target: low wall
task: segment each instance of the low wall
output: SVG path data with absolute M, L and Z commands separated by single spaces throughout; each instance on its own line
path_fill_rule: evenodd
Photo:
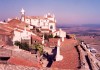
M 86 54 L 83 49 L 82 49 L 80 45 L 77 46 L 77 47 L 79 55 L 80 63 L 81 69 L 83 69 L 90 70 L 87 62 L 85 58 Z
M 92 68 L 92 70 L 99 70 L 100 68 L 100 61 L 99 61 L 95 58 L 95 54 L 92 53 L 88 51 L 87 47 L 89 47 L 86 43 L 82 42 L 81 46 L 86 50 L 87 56 L 89 58 L 90 64 Z

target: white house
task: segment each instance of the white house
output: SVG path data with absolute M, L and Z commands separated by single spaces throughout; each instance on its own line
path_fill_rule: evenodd
M 21 11 L 21 21 L 26 23 L 32 26 L 34 26 L 38 27 L 42 29 L 48 29 L 52 31 L 52 32 L 56 31 L 56 23 L 55 16 L 50 14 L 51 13 L 45 14 L 47 15 L 40 17 L 42 16 L 26 16 L 25 14 L 25 10 L 23 8 Z
M 17 41 L 21 42 L 21 40 L 30 40 L 31 39 L 31 35 L 35 35 L 36 36 L 35 34 L 30 31 L 27 30 L 26 27 L 22 30 L 23 29 L 19 29 L 15 28 L 14 30 L 13 43 L 13 45 L 15 41 Z
M 20 41 L 21 43 L 21 32 L 23 31 L 18 30 L 14 30 L 14 34 L 13 38 L 14 39 L 12 40 L 14 45 L 15 41 Z
M 61 29 L 58 30 L 52 33 L 54 38 L 56 36 L 57 36 L 65 38 L 63 37 L 66 37 L 66 32 Z

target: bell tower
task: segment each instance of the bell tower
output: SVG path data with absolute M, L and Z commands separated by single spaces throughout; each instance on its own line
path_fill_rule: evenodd
M 21 21 L 23 21 L 24 23 L 25 19 L 25 10 L 22 8 L 20 12 L 21 12 Z

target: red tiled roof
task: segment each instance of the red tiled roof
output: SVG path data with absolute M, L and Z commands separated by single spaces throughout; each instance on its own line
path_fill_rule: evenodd
M 79 63 L 78 58 L 78 54 L 74 46 L 75 43 L 76 45 L 76 40 L 69 39 L 65 39 L 65 41 L 61 43 L 61 50 L 60 48 L 61 52 L 60 52 L 63 57 L 63 60 L 59 61 L 55 61 L 52 66 L 54 68 L 68 69 L 77 70 L 77 68 L 79 64 L 78 61 Z
M 49 23 L 56 23 L 54 21 L 50 20 L 49 19 Z
M 33 39 L 41 41 L 43 40 L 38 36 L 32 35 L 32 39 L 35 40 Z
M 20 65 L 32 67 L 36 67 L 39 68 L 40 66 L 38 62 L 34 61 L 35 62 L 31 61 L 33 62 L 27 60 L 23 58 L 17 57 L 10 57 L 10 60 L 9 58 L 8 63 L 15 64 L 16 65 Z
M 26 19 L 44 19 L 44 17 L 38 16 L 25 16 Z
M 55 46 L 53 47 L 57 46 L 58 40 L 61 38 L 49 38 L 49 42 L 48 45 L 51 46 Z
M 18 25 L 16 28 L 21 30 L 25 30 L 24 29 L 23 27 L 18 27 Z
M 13 30 L 13 29 L 6 27 L 5 27 L 2 29 L 8 32 L 12 32 Z
M 19 21 L 21 20 L 13 19 L 12 20 L 8 22 L 9 23 L 5 25 L 8 26 L 14 29 L 14 28 L 18 27 L 23 28 L 29 24 L 26 24 L 26 23 Z
M 27 23 L 21 22 L 22 23 L 17 25 L 17 26 L 22 27 L 24 27 L 28 25 Z
M 6 24 L 0 26 L 0 32 L 1 30 L 4 34 L 8 35 L 12 33 L 14 29 L 15 28 L 13 28 Z
M 12 33 L 9 32 L 0 30 L 0 35 L 10 35 Z
M 23 27 L 15 27 L 17 28 L 16 31 L 22 32 L 25 28 Z M 32 32 L 32 31 L 26 28 L 26 29 L 26 31 L 31 32 Z
M 37 17 L 35 16 L 25 16 L 26 19 L 37 19 Z
M 52 16 L 51 15 L 47 15 L 48 18 L 52 18 Z
M 48 29 L 41 29 L 41 31 L 51 31 Z
M 14 31 L 22 32 L 22 30 L 15 29 L 17 30 Z
M 2 41 L 0 41 L 0 46 L 5 46 L 6 44 L 6 42 Z
M 4 34 L 6 31 L 0 28 L 0 34 Z
M 16 19 L 13 19 L 7 22 L 11 25 L 22 23 L 21 22 L 21 21 Z

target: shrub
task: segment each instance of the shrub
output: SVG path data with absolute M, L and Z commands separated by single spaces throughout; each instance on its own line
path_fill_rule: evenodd
M 29 50 L 29 46 L 26 42 L 24 43 L 20 43 L 19 41 L 15 41 L 14 45 L 15 44 L 17 47 L 18 45 L 20 49 L 27 50 L 28 51 Z
M 51 34 L 47 37 L 52 38 L 53 38 L 53 35 Z
M 47 34 L 44 34 L 44 39 L 47 40 L 49 39 Z
M 43 46 L 40 44 L 34 44 L 31 48 L 35 50 L 37 54 L 38 51 L 41 56 L 43 53 Z
M 54 38 L 61 38 L 59 36 L 55 36 Z
M 66 35 L 66 37 L 67 39 L 71 39 L 70 35 Z
M 29 50 L 29 46 L 26 42 L 24 43 L 20 43 L 22 44 L 18 47 L 24 50 L 28 50 L 27 51 Z
M 38 29 L 35 30 L 38 32 L 40 32 L 40 30 Z
M 14 45 L 19 46 L 22 44 L 18 41 L 15 41 Z

